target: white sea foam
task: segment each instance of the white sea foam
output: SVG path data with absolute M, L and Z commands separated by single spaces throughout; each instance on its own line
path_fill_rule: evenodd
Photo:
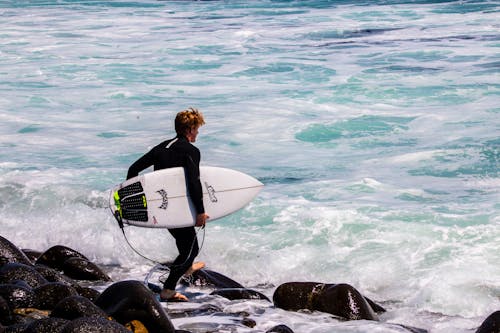
M 324 314 L 286 312 L 258 302 L 232 302 L 210 299 L 230 311 L 250 311 L 257 321 L 256 330 L 264 331 L 276 324 L 286 323 L 297 332 L 401 332 L 392 322 L 425 328 L 437 333 L 470 331 L 499 306 L 498 263 L 498 143 L 497 6 L 477 12 L 453 2 L 430 4 L 334 4 L 317 8 L 310 4 L 254 2 L 245 4 L 212 2 L 150 2 L 142 0 L 119 7 L 106 3 L 22 4 L 0 3 L 2 39 L 0 43 L 0 216 L 1 234 L 21 247 L 42 250 L 58 243 L 72 247 L 107 267 L 114 279 L 130 278 L 143 279 L 151 264 L 130 250 L 107 207 L 108 189 L 124 179 L 129 164 L 162 139 L 173 136 L 173 115 L 188 106 L 198 106 L 208 119 L 196 144 L 202 150 L 202 164 L 236 168 L 260 178 L 267 186 L 253 203 L 240 212 L 209 224 L 200 256 L 210 267 L 270 296 L 277 285 L 293 280 L 349 283 L 389 309 L 380 322 L 340 322 Z M 172 259 L 177 252 L 167 231 L 126 228 L 127 237 L 135 249 L 158 261 Z M 183 319 L 175 319 L 175 325 L 198 328 L 227 324 L 227 318 Z M 252 330 L 237 326 L 240 333 Z

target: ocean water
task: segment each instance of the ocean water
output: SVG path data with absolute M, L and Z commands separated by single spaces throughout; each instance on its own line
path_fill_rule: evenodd
M 202 164 L 234 168 L 252 175 L 266 184 L 259 196 L 242 211 L 207 225 L 200 257 L 209 267 L 271 297 L 276 286 L 289 281 L 347 282 L 388 309 L 378 324 L 370 321 L 342 322 L 324 314 L 287 312 L 257 301 L 221 303 L 227 311 L 248 311 L 258 324 L 252 329 L 238 326 L 236 332 L 263 332 L 277 324 L 286 324 L 296 332 L 402 332 L 398 324 L 423 328 L 436 333 L 473 332 L 490 313 L 500 309 L 500 30 L 498 1 L 322 0 L 288 1 L 153 1 L 0 0 L 0 234 L 22 248 L 43 250 L 58 243 L 74 248 L 105 267 L 114 279 L 144 278 L 153 264 L 135 254 L 127 244 L 107 207 L 110 187 L 124 180 L 129 165 L 156 143 L 173 136 L 173 116 L 190 105 L 199 108 L 207 119 L 196 144 L 202 152 Z M 168 231 L 128 227 L 125 232 L 135 249 L 155 260 L 171 260 L 177 253 Z M 174 318 L 174 326 L 200 332 L 218 327 L 226 318 Z

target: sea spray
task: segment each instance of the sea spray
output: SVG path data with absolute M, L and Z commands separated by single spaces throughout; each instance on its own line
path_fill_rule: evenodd
M 202 152 L 202 164 L 234 168 L 259 178 L 266 186 L 260 195 L 244 210 L 208 225 L 200 258 L 206 265 L 270 296 L 279 284 L 293 280 L 351 284 L 371 298 L 383 302 L 389 311 L 381 318 L 385 325 L 365 322 L 339 322 L 320 313 L 309 314 L 282 312 L 264 304 L 219 302 L 230 310 L 246 309 L 259 318 L 256 329 L 264 331 L 274 324 L 285 323 L 298 332 L 343 332 L 400 331 L 388 323 L 401 323 L 441 333 L 470 331 L 499 306 L 498 205 L 499 144 L 498 139 L 498 4 L 492 2 L 318 1 L 296 2 L 162 2 L 145 0 L 132 2 L 1 2 L 0 7 L 2 39 L 0 46 L 0 219 L 2 234 L 20 247 L 42 250 L 57 244 L 68 245 L 107 267 L 113 279 L 143 279 L 153 264 L 137 255 L 126 243 L 107 207 L 110 187 L 124 180 L 129 165 L 155 144 L 174 135 L 172 119 L 175 113 L 192 105 L 201 109 L 207 120 L 196 143 Z M 128 227 L 125 231 L 132 247 L 154 260 L 172 260 L 177 253 L 169 232 Z M 175 319 L 178 326 L 190 324 L 188 319 Z

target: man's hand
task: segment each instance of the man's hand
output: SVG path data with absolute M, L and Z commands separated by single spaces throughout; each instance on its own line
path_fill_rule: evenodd
M 201 213 L 203 214 L 198 214 L 196 218 L 196 222 L 195 226 L 200 227 L 204 227 L 206 223 L 206 220 L 210 218 L 209 217 L 206 213 Z

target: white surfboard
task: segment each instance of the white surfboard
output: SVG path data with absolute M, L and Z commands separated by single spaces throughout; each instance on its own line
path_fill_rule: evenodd
M 118 221 L 127 224 L 141 227 L 158 228 L 177 228 L 195 225 L 196 212 L 187 192 L 184 168 L 179 167 L 160 170 L 140 175 L 123 182 L 112 189 L 109 202 L 111 211 Z M 203 199 L 205 211 L 210 217 L 209 222 L 226 216 L 244 207 L 259 193 L 263 186 L 261 182 L 251 176 L 235 170 L 219 167 L 201 166 L 200 171 L 200 179 L 203 190 Z

